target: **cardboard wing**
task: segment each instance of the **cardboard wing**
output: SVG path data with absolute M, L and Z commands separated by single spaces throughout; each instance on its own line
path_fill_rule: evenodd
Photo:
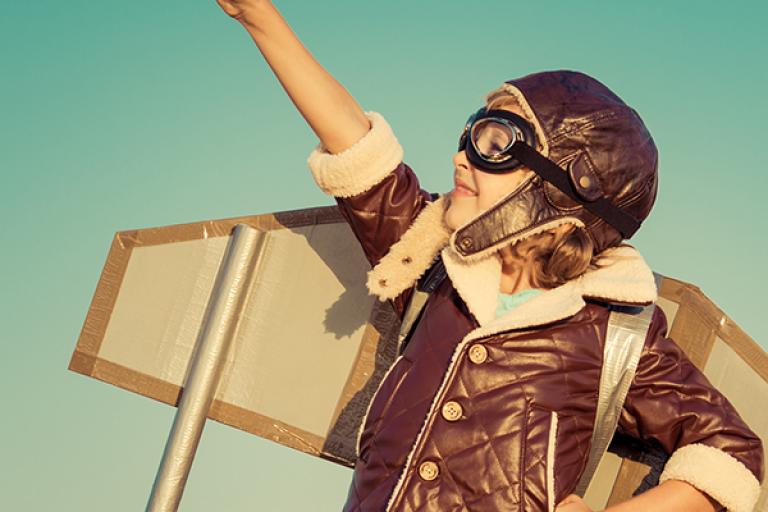
M 335 206 L 121 232 L 116 234 L 68 368 L 171 405 L 178 405 L 216 275 L 234 226 L 241 222 L 267 233 L 267 241 L 253 263 L 256 269 L 208 417 L 273 441 L 351 467 L 354 463 L 358 429 L 375 389 L 396 356 L 396 339 L 399 322 L 392 308 L 367 294 L 364 274 L 371 268 L 351 230 Z M 768 355 L 695 286 L 659 275 L 659 305 L 668 316 L 670 336 L 736 408 L 741 416 L 761 438 L 768 441 L 768 411 L 763 404 L 768 393 Z M 584 498 L 595 510 L 629 499 L 652 468 L 634 458 L 606 453 Z M 757 510 L 768 507 L 768 482 L 763 487 Z
M 669 337 L 673 339 L 716 388 L 725 395 L 752 430 L 762 439 L 766 457 L 768 461 L 768 410 L 765 405 L 768 394 L 768 354 L 721 310 L 697 287 L 688 283 L 656 274 L 660 297 L 657 302 L 667 316 Z M 631 498 L 651 471 L 656 471 L 656 479 L 660 470 L 652 457 L 636 457 L 636 453 L 623 458 L 608 451 L 601 462 L 583 499 L 594 509 L 600 510 Z M 755 511 L 768 511 L 768 478 L 766 478 Z
M 245 300 L 208 417 L 215 420 L 299 450 L 349 466 L 354 465 L 357 430 L 379 381 L 395 357 L 398 320 L 392 308 L 367 293 L 364 274 L 371 268 L 353 234 L 336 207 L 319 208 L 137 230 L 116 233 L 69 366 L 70 369 L 174 406 L 178 405 L 215 280 L 235 224 L 242 223 L 265 232 L 265 241 L 254 262 L 253 282 Z

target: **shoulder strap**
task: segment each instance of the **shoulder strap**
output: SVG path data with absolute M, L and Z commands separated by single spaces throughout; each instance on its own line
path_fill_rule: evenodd
M 441 257 L 438 255 L 435 262 L 430 268 L 422 279 L 415 286 L 402 320 L 397 340 L 398 354 L 404 350 L 406 341 L 416 321 L 420 315 L 427 301 L 429 294 L 433 292 L 446 276 L 446 272 Z
M 612 305 L 607 328 L 602 369 L 600 378 L 597 410 L 589 456 L 585 470 L 574 492 L 583 497 L 604 454 L 615 432 L 627 393 L 633 380 L 655 308 L 655 303 L 645 307 L 627 307 Z

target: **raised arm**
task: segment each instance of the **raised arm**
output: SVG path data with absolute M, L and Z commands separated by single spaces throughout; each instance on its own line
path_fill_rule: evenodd
M 433 200 L 433 196 L 421 188 L 416 175 L 403 161 L 403 150 L 385 119 L 377 112 L 364 112 L 350 94 L 318 63 L 301 43 L 271 2 L 264 0 L 216 0 L 222 9 L 247 30 L 295 105 L 320 139 L 320 145 L 309 155 L 308 164 L 315 180 L 324 192 L 335 197 L 341 212 L 351 227 L 371 265 L 375 265 L 401 237 L 427 203 Z M 401 315 L 413 288 L 409 288 L 390 300 Z
M 362 109 L 348 91 L 323 68 L 303 45 L 273 4 L 267 0 L 216 0 L 224 12 L 237 21 L 246 29 L 296 107 L 318 137 L 325 148 L 331 153 L 340 153 L 362 138 L 370 130 L 370 124 Z

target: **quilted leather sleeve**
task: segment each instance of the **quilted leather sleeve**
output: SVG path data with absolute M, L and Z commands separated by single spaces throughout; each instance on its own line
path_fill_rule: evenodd
M 660 307 L 656 309 L 633 382 L 626 399 L 617 430 L 638 439 L 655 440 L 671 455 L 660 478 L 660 483 L 670 479 L 684 480 L 715 499 L 731 512 L 751 512 L 760 494 L 760 484 L 764 475 L 763 446 L 759 437 L 746 425 L 733 406 L 710 382 L 667 335 L 667 319 Z
M 371 130 L 349 149 L 337 154 L 331 154 L 320 145 L 310 155 L 308 163 L 316 182 L 324 192 L 334 196 L 342 214 L 347 220 L 372 266 L 376 265 L 394 243 L 398 241 L 421 210 L 433 197 L 421 187 L 413 170 L 402 162 L 403 151 L 386 120 L 376 112 L 365 112 L 371 124 Z M 393 304 L 401 316 L 410 293 L 410 288 L 394 299 Z

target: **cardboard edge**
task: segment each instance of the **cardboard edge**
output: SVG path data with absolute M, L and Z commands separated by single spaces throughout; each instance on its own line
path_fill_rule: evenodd
M 322 456 L 323 438 L 285 423 L 219 400 L 214 398 L 207 418 L 315 456 Z M 83 354 L 78 354 L 72 369 L 86 375 L 165 404 L 177 407 L 183 393 L 183 388 L 152 376 L 135 371 L 110 361 Z M 349 465 L 345 460 L 344 464 Z

